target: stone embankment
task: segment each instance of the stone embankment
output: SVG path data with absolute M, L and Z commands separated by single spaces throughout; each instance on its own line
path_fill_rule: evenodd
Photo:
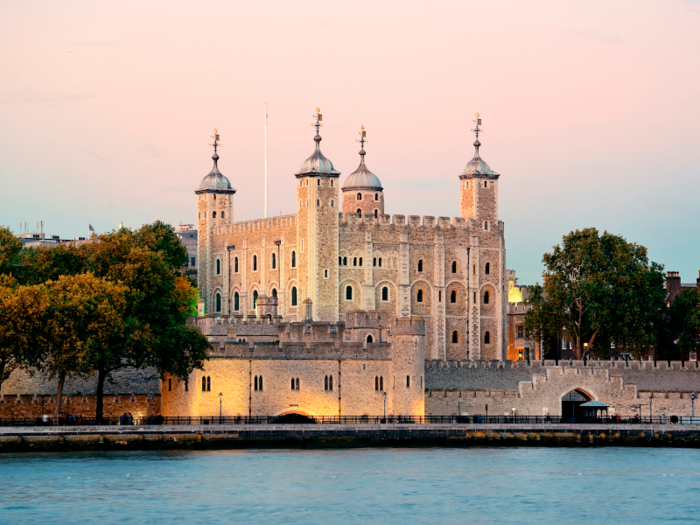
M 112 426 L 77 427 L 6 427 L 0 429 L 0 453 L 46 451 L 50 452 L 86 450 L 96 451 L 115 450 L 222 449 L 229 448 L 342 448 L 376 446 L 446 446 L 450 447 L 515 446 L 550 446 L 559 447 L 624 446 L 700 448 L 700 425 L 655 425 L 575 424 L 522 425 L 514 424 L 430 424 L 341 425 L 262 425 L 255 428 L 249 425 L 155 426 L 116 427 Z

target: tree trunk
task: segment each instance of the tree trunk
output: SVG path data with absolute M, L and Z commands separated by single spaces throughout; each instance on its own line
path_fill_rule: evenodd
M 96 396 L 96 417 L 98 425 L 103 417 L 103 398 L 104 384 L 106 376 L 106 372 L 102 369 L 98 369 L 98 374 Z
M 58 420 L 60 417 L 62 396 L 65 378 L 66 374 L 63 372 L 59 374 L 59 377 L 56 396 L 56 401 L 55 418 Z

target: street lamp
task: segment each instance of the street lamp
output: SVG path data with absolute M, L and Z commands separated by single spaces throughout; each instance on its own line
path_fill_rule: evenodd
M 696 394 L 694 393 L 692 393 L 690 397 L 691 401 L 691 424 L 693 423 L 694 415 L 694 402 L 696 398 Z M 43 401 L 43 396 L 42 399 Z
M 221 426 L 222 422 L 222 397 L 223 395 L 220 391 L 219 395 L 220 405 L 220 414 L 219 423 Z

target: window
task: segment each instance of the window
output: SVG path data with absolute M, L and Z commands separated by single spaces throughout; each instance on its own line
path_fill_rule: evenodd
M 388 286 L 387 288 L 386 286 L 382 288 L 381 297 L 382 297 L 382 301 L 388 301 L 389 299 L 389 293 Z
M 271 267 L 272 269 L 276 269 L 276 254 L 274 253 L 272 253 L 271 258 Z
M 359 266 L 362 267 L 363 265 L 363 259 L 361 256 L 359 259 Z
M 332 199 L 330 204 L 332 208 L 334 205 L 334 200 L 333 201 Z
M 240 309 L 240 296 L 238 292 L 235 292 L 234 297 L 234 309 L 235 311 L 239 311 Z
M 487 185 L 487 181 L 484 182 L 484 186 L 486 189 Z
M 455 303 L 457 302 L 457 294 L 456 290 L 452 290 L 450 294 L 450 302 L 454 304 Z
M 324 379 L 324 390 L 327 391 L 328 391 L 328 376 L 325 376 Z
M 375 379 L 375 391 L 383 391 L 383 376 L 376 376 Z
M 373 339 L 372 335 L 368 335 L 367 338 L 366 342 L 369 343 L 373 343 Z
M 377 218 L 378 218 L 378 211 L 376 208 L 374 211 L 374 217 Z
M 253 309 L 255 309 L 257 308 L 258 292 L 256 289 L 253 293 Z
M 442 302 L 442 292 L 440 289 L 438 292 L 438 298 L 439 302 Z
M 217 259 L 216 262 L 216 275 L 220 275 L 221 273 L 221 263 L 220 259 Z
M 191 265 L 193 268 L 196 264 L 196 259 L 195 257 L 191 257 Z
M 321 206 L 320 205 L 320 199 L 317 199 L 317 207 Z
M 524 336 L 524 330 L 523 325 L 517 325 L 516 328 L 516 338 L 522 339 Z
M 373 266 L 376 267 L 377 265 L 377 258 L 375 258 L 377 257 L 373 258 Z
M 380 376 L 379 381 L 379 386 L 381 391 L 383 391 L 384 390 L 383 385 L 383 376 Z
M 453 260 L 451 270 L 453 274 L 456 274 L 457 272 L 457 262 Z
M 375 391 L 378 391 L 379 389 L 379 380 L 378 376 L 375 376 Z
M 484 335 L 484 344 L 490 344 L 491 340 L 490 342 L 491 337 L 490 336 L 490 332 L 486 331 Z
M 454 344 L 458 344 L 459 342 L 459 332 L 455 330 L 455 331 L 452 332 L 452 343 Z
M 277 298 L 278 297 L 277 292 L 277 291 L 274 287 L 272 290 L 272 296 L 273 298 Z
M 320 181 L 321 183 L 320 179 L 317 179 L 317 186 L 320 186 Z
M 335 181 L 331 180 L 330 182 L 330 186 L 333 187 L 333 182 Z
M 423 290 L 421 289 L 420 288 L 417 292 L 417 301 L 418 303 L 422 303 L 423 301 Z
M 417 270 L 419 272 L 423 272 L 423 261 L 421 260 L 418 261 Z
M 375 201 L 378 201 L 379 199 L 378 193 L 375 193 L 374 198 Z
M 202 379 L 202 391 L 205 392 L 206 392 L 206 376 L 203 376 Z
M 324 269 L 324 278 L 326 278 L 327 280 L 328 276 L 328 270 L 326 269 Z
M 225 217 L 225 213 L 223 210 L 221 213 L 221 218 L 224 219 Z
M 346 289 L 346 300 L 352 300 L 353 298 L 353 291 L 352 286 L 347 286 Z
M 484 230 L 488 230 L 488 221 L 485 221 L 484 226 Z
M 212 218 L 216 218 L 216 212 L 215 210 L 212 214 Z
M 188 386 L 188 381 L 185 381 L 184 385 L 184 389 L 186 393 L 187 392 L 189 391 Z
M 211 391 L 211 380 L 210 376 L 207 376 L 206 381 L 206 387 L 208 392 Z
M 221 312 L 221 294 L 217 292 L 215 295 L 215 311 L 217 312 Z
M 296 383 L 295 378 L 291 378 L 291 390 L 296 390 Z
M 325 376 L 324 381 L 324 390 L 327 391 L 332 391 L 333 389 L 333 377 L 332 375 L 330 376 Z
M 263 377 L 261 376 L 255 376 L 254 383 L 254 390 L 257 391 L 262 391 L 263 389 Z
M 172 379 L 168 379 L 168 391 L 172 391 Z
M 406 378 L 406 387 L 409 388 L 410 388 L 410 376 L 407 375 Z
M 362 195 L 361 193 L 357 193 L 357 197 L 355 198 L 359 201 L 360 200 L 362 200 Z
M 343 260 L 343 265 L 346 266 L 347 266 L 347 257 L 344 257 Z
M 257 255 L 254 255 L 253 258 L 253 271 L 257 271 Z
M 296 390 L 299 391 L 300 389 L 300 380 L 297 376 L 296 381 Z
M 357 213 L 360 218 L 362 217 L 362 213 L 361 209 L 358 208 L 357 211 Z
M 234 260 L 234 273 L 238 273 L 239 271 L 239 262 L 238 257 L 235 257 Z
M 297 306 L 297 291 L 296 287 L 292 287 L 291 294 L 291 306 Z
M 294 251 L 292 251 L 291 256 L 291 267 L 294 268 L 296 267 L 296 252 Z
M 485 265 L 485 274 L 488 275 L 490 274 L 490 263 L 487 262 Z
M 382 267 L 382 258 L 380 257 L 378 261 L 379 265 L 378 263 L 379 267 Z
M 484 301 L 483 299 L 484 304 L 489 304 L 489 301 L 490 295 L 488 291 L 487 291 L 485 292 L 484 293 Z

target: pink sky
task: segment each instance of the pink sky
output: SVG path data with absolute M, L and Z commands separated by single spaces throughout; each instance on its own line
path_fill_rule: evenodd
M 24 2 L 4 0 L 0 5 L 0 222 L 18 231 L 20 222 L 45 221 L 45 232 L 66 237 L 86 235 L 89 222 L 99 231 L 112 230 L 120 220 L 132 228 L 159 219 L 176 224 L 196 222 L 194 189 L 211 168 L 210 137 L 215 126 L 222 136 L 220 168 L 237 190 L 237 214 L 242 220 L 263 217 L 263 103 L 269 104 L 270 213 L 294 213 L 294 173 L 313 149 L 311 115 L 318 105 L 324 114 L 322 150 L 344 177 L 357 168 L 359 125 L 367 127 L 367 165 L 384 183 L 388 213 L 458 216 L 458 175 L 473 154 L 472 119 L 478 110 L 483 118 L 482 157 L 500 174 L 500 217 L 506 224 L 507 266 L 517 270 L 522 282 L 534 282 L 542 270 L 541 255 L 572 229 L 597 226 L 649 247 L 651 258 L 681 272 L 684 281 L 694 281 L 700 266 L 698 194 L 700 187 L 700 1 L 660 1 L 522 2 L 375 1 L 271 2 Z

